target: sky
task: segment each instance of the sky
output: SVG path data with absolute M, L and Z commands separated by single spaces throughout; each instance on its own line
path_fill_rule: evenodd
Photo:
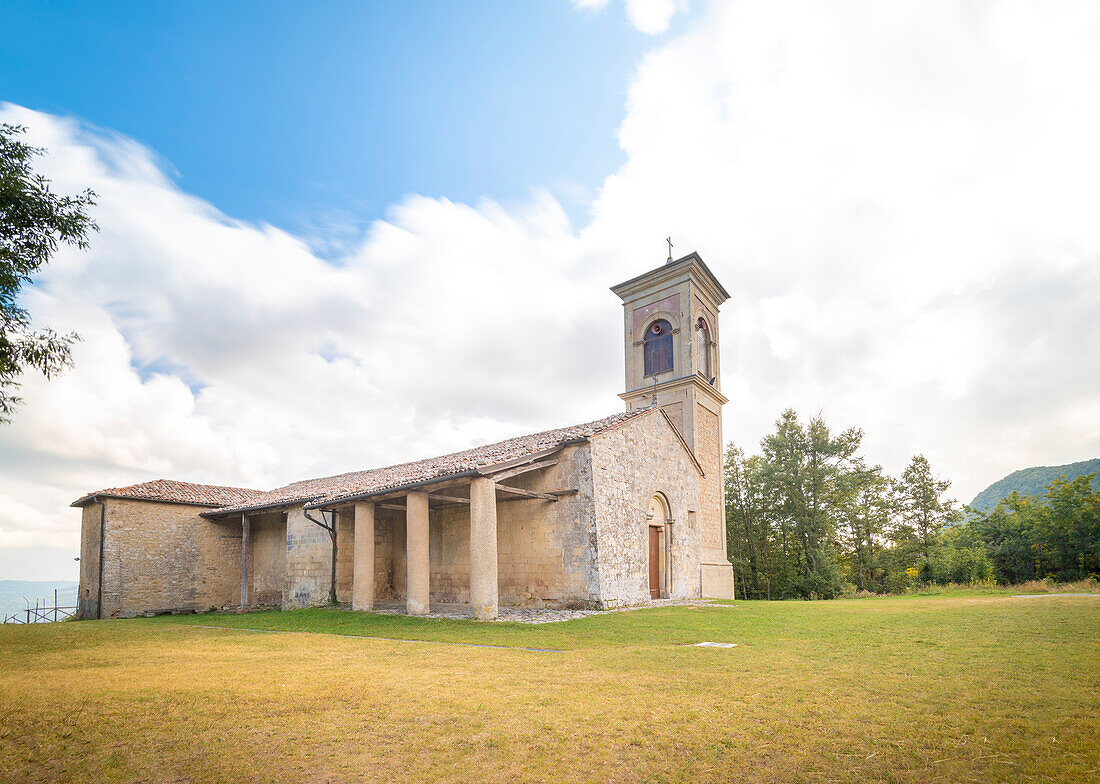
M 94 188 L 99 231 L 88 251 L 61 250 L 22 297 L 37 323 L 80 333 L 73 369 L 53 381 L 24 377 L 25 405 L 0 433 L 0 579 L 73 579 L 80 513 L 67 505 L 86 492 L 161 477 L 268 489 L 294 480 L 404 461 L 614 413 L 623 382 L 621 305 L 608 287 L 663 263 L 671 234 L 677 255 L 696 249 L 733 296 L 722 310 L 723 436 L 751 453 L 785 407 L 865 430 L 863 454 L 896 475 L 921 452 L 962 502 L 1012 470 L 1100 456 L 1100 122 L 1100 8 L 1093 2 L 686 2 L 675 0 L 562 0 L 534 3 L 325 4 L 307 15 L 290 3 L 7 3 L 0 11 L 0 121 L 26 125 L 30 140 L 50 150 L 39 166 L 62 193 Z

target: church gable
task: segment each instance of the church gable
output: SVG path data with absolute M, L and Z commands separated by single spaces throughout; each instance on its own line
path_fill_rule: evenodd
M 662 594 L 674 599 L 699 597 L 699 537 L 696 518 L 699 507 L 700 467 L 674 426 L 660 408 L 653 408 L 645 414 L 591 438 L 590 448 L 593 482 L 593 504 L 600 578 L 600 601 L 605 608 L 642 603 L 651 598 L 649 572 L 649 527 L 660 522 L 650 518 L 655 503 L 667 510 L 668 524 L 663 534 L 661 558 L 665 573 L 659 576 Z

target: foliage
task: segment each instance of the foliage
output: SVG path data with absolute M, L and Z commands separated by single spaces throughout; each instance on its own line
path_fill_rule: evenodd
M 1036 466 L 1015 471 L 978 493 L 969 505 L 972 509 L 984 513 L 992 511 L 1001 500 L 1016 492 L 1023 496 L 1042 496 L 1052 481 L 1060 477 L 1072 480 L 1079 476 L 1089 474 L 1100 475 L 1100 458 L 1057 466 Z M 1094 490 L 1100 490 L 1100 478 L 1094 478 L 1092 485 Z
M 85 211 L 94 204 L 94 193 L 89 190 L 75 196 L 62 196 L 51 192 L 48 180 L 33 170 L 32 159 L 44 151 L 26 144 L 19 138 L 26 130 L 21 126 L 0 124 L 0 423 L 7 423 L 20 400 L 13 391 L 19 387 L 17 379 L 27 369 L 36 369 L 49 378 L 71 363 L 70 345 L 79 338 L 74 334 L 61 335 L 50 329 L 32 330 L 29 314 L 17 304 L 19 291 L 49 259 L 62 243 L 86 249 L 88 234 L 98 228 Z
M 1094 473 L 1072 479 L 1057 478 L 1048 485 L 1045 495 L 1039 498 L 1013 493 L 988 512 L 972 511 L 972 518 L 957 534 L 959 543 L 972 547 L 984 545 L 999 581 L 1014 583 L 1049 578 L 1061 581 L 1073 581 L 1100 574 L 1100 493 L 1093 488 Z
M 988 513 L 969 509 L 970 520 L 959 524 L 964 514 L 946 495 L 951 483 L 935 477 L 928 459 L 917 453 L 899 478 L 888 477 L 879 466 L 868 466 L 858 453 L 862 432 L 853 428 L 835 436 L 819 416 L 803 427 L 794 411 L 786 410 L 761 443 L 761 454 L 747 457 L 732 443 L 726 454 L 725 473 L 729 553 L 741 598 L 832 598 L 857 593 L 905 593 L 950 584 L 981 585 L 997 581 L 1005 585 L 1046 578 L 1062 582 L 1079 580 L 1100 574 L 1100 497 L 1092 474 L 1053 480 L 1041 498 L 1012 493 Z
M 730 527 L 731 558 L 741 571 L 742 595 L 763 598 L 835 598 L 846 592 L 845 579 L 837 563 L 840 547 L 838 527 L 848 489 L 842 478 L 849 474 L 863 433 L 854 428 L 834 435 L 819 416 L 803 426 L 793 410 L 785 410 L 777 422 L 775 432 L 762 440 L 762 456 L 747 458 L 732 444 L 726 458 L 727 523 Z

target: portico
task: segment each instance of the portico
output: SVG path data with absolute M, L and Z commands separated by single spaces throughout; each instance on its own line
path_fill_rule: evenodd
M 389 558 L 389 569 L 398 568 L 403 559 L 405 604 L 408 615 L 429 615 L 432 592 L 432 529 L 464 520 L 468 531 L 467 588 L 472 617 L 483 620 L 498 618 L 500 599 L 500 578 L 498 564 L 498 503 L 550 504 L 575 493 L 575 489 L 560 489 L 548 492 L 498 482 L 497 477 L 521 481 L 521 476 L 543 471 L 557 464 L 557 459 L 538 454 L 521 462 L 458 478 L 444 478 L 432 483 L 419 483 L 416 488 L 383 491 L 367 495 L 348 505 L 333 509 L 340 524 L 351 528 L 353 541 L 351 603 L 354 610 L 371 611 L 380 592 L 377 544 L 379 525 L 390 528 L 388 540 L 396 546 L 403 542 L 403 558 Z M 391 599 L 401 581 L 391 579 L 385 589 Z M 435 552 L 435 561 L 454 565 L 455 559 Z M 454 583 L 453 569 L 448 569 L 448 581 Z M 439 547 L 445 537 L 438 536 Z

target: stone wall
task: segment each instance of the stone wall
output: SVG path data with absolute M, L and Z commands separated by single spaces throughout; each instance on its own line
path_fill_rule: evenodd
M 240 578 L 240 526 L 209 521 L 198 515 L 205 508 L 186 505 L 117 499 L 104 499 L 106 507 L 102 587 L 103 617 L 129 617 L 146 611 L 197 610 L 234 605 L 239 602 Z M 89 517 L 99 518 L 94 504 L 84 511 L 85 530 L 92 528 Z
M 703 546 L 709 559 L 724 559 L 726 555 L 723 495 L 724 486 L 723 481 L 721 447 L 721 432 L 719 415 L 700 402 L 696 404 L 695 456 L 706 471 L 706 475 L 700 482 L 700 508 L 699 513 Z
M 509 485 L 537 491 L 566 490 L 576 491 L 555 502 L 532 499 L 498 501 L 498 562 L 501 604 L 539 604 L 551 606 L 594 606 L 599 598 L 599 576 L 594 544 L 596 539 L 593 517 L 593 482 L 589 443 L 567 446 L 557 457 L 558 464 L 548 469 L 529 473 L 504 481 Z
M 286 578 L 281 605 L 286 609 L 316 606 L 328 603 L 331 574 L 332 543 L 328 531 L 306 518 L 302 505 L 290 509 L 287 514 L 285 549 L 286 553 Z M 309 514 L 320 520 L 320 510 L 310 510 Z
M 284 542 L 286 582 L 282 597 L 283 609 L 289 609 L 328 604 L 331 569 L 331 540 L 328 532 L 305 517 L 303 507 L 291 508 L 287 516 Z M 375 573 L 376 598 L 382 600 L 404 598 L 405 573 L 404 544 L 404 513 L 378 509 L 375 520 Z M 350 604 L 354 578 L 354 514 L 352 505 L 337 510 L 337 601 Z M 320 520 L 320 510 L 309 510 L 310 515 Z
M 353 508 L 340 509 L 336 516 L 337 536 L 337 582 L 336 589 L 338 602 L 351 604 L 354 573 L 354 515 Z
M 250 515 L 250 531 L 249 554 L 250 582 L 248 599 L 250 606 L 281 605 L 286 579 L 286 523 L 281 512 L 260 515 Z
M 699 514 L 703 548 L 701 574 L 701 589 L 704 597 L 730 599 L 735 598 L 733 568 L 727 557 L 721 419 L 720 414 L 704 403 L 701 396 L 696 405 L 696 417 L 695 455 L 707 473 L 700 484 L 700 509 Z
M 375 598 L 383 601 L 396 598 L 394 594 L 393 554 L 394 526 L 399 524 L 403 535 L 404 527 L 404 515 L 390 510 L 375 509 Z M 351 604 L 354 581 L 354 555 L 355 541 L 354 506 L 339 508 L 337 518 L 337 541 L 338 547 L 337 570 L 337 598 L 340 603 Z M 400 577 L 403 598 L 404 574 Z M 402 559 L 401 568 L 403 573 L 405 563 Z M 402 537 L 402 549 L 405 542 Z
M 82 508 L 80 564 L 80 572 L 78 594 L 78 613 L 81 618 L 98 618 L 101 510 L 103 506 L 97 503 L 89 503 Z
M 404 600 L 406 596 L 407 574 L 405 517 L 404 512 L 376 509 L 376 545 L 375 549 L 376 561 L 376 599 L 385 600 Z
M 700 533 L 695 522 L 699 508 L 700 473 L 673 429 L 658 410 L 591 438 L 591 446 L 599 572 L 600 604 L 607 608 L 646 603 L 649 599 L 648 562 L 648 523 L 646 515 L 650 500 L 658 493 L 663 494 L 671 509 L 671 599 L 694 598 L 700 596 Z

